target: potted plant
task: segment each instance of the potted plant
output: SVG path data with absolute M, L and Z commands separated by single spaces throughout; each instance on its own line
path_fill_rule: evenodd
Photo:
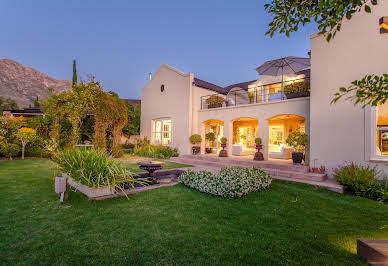
M 250 104 L 254 103 L 255 95 L 256 94 L 252 91 L 248 91 L 247 94 L 248 94 L 249 102 Z
M 310 82 L 308 81 L 301 81 L 299 82 L 295 82 L 284 86 L 284 92 L 287 98 L 288 99 L 304 97 L 306 97 L 310 96 Z
M 217 95 L 213 95 L 206 99 L 206 103 L 208 104 L 208 109 L 215 108 L 217 108 L 222 107 L 222 106 L 225 101 L 225 99 L 224 98 Z
M 205 136 L 207 140 L 208 140 L 210 145 L 215 141 L 216 137 L 214 133 L 215 132 L 210 132 L 205 135 Z M 206 148 L 206 153 L 212 153 L 212 149 L 213 148 L 210 147 Z
M 311 168 L 311 172 L 316 173 L 318 173 L 318 169 L 319 170 L 317 166 L 316 168 L 316 160 L 318 159 L 314 159 L 313 162 L 313 167 Z
M 189 139 L 191 144 L 193 145 L 192 150 L 193 154 L 195 155 L 200 153 L 200 146 L 193 146 L 202 142 L 202 137 L 200 135 L 196 134 L 195 134 L 191 136 L 190 137 Z
M 307 134 L 302 132 L 296 131 L 294 131 L 288 135 L 286 142 L 287 144 L 295 149 L 292 154 L 292 159 L 294 164 L 301 164 L 303 160 L 304 151 L 307 141 Z
M 319 169 L 319 173 L 321 174 L 325 174 L 325 170 L 326 170 L 325 166 L 321 165 Z
M 259 151 L 263 148 L 262 141 L 262 139 L 258 137 L 259 138 L 255 138 L 255 142 L 257 151 L 254 156 L 254 160 L 261 161 L 265 160 L 264 159 L 262 152 Z
M 227 151 L 225 149 L 227 145 L 227 139 L 226 137 L 222 137 L 221 140 L 220 139 L 222 149 L 219 154 L 219 157 L 228 157 Z

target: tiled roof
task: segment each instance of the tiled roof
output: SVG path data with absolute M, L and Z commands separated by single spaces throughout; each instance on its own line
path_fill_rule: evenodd
M 222 94 L 226 94 L 228 92 L 224 90 L 225 89 L 221 87 L 211 83 L 205 81 L 197 78 L 194 78 L 194 80 L 193 84 L 199 87 L 211 90 Z
M 141 100 L 137 99 L 122 99 L 125 101 L 130 104 L 134 106 L 139 105 L 141 105 Z
M 223 89 L 226 90 L 228 92 L 232 89 L 237 87 L 238 88 L 245 89 L 243 90 L 248 90 L 248 86 L 253 83 L 257 81 L 258 80 L 254 80 L 250 81 L 234 84 L 228 86 Z

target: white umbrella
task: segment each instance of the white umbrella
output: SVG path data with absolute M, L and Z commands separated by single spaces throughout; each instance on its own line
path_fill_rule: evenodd
M 255 69 L 261 75 L 278 76 L 282 75 L 282 89 L 281 87 L 282 95 L 282 100 L 284 96 L 284 75 L 292 74 L 296 74 L 298 72 L 310 67 L 310 58 L 293 57 L 292 56 L 269 61 L 266 62 L 262 65 Z

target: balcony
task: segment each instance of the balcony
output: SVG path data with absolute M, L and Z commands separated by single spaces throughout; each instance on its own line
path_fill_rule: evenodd
M 308 97 L 310 96 L 310 78 L 304 78 L 284 82 L 284 95 L 282 92 L 281 87 L 281 83 L 276 83 L 250 87 L 246 90 L 237 87 L 230 90 L 227 95 L 218 93 L 201 97 L 201 110 L 226 107 L 273 102 L 286 100 L 295 98 Z

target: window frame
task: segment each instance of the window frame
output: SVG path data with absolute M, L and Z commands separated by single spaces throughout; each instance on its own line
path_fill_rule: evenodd
M 388 155 L 378 155 L 377 152 L 377 134 L 376 134 L 378 129 L 377 124 L 377 106 L 373 106 L 368 109 L 371 113 L 370 118 L 371 118 L 369 127 L 371 136 L 370 141 L 371 139 L 370 148 L 370 155 L 369 157 L 370 161 L 388 161 Z M 387 128 L 388 130 L 388 127 L 383 127 Z
M 158 118 L 152 120 L 151 139 L 151 141 L 153 145 L 157 145 L 170 146 L 172 143 L 172 124 L 173 126 L 172 119 L 170 118 Z M 168 138 L 164 138 L 164 134 L 167 133 L 169 133 L 169 140 L 170 139 L 169 143 L 165 144 L 163 144 L 163 140 Z M 156 131 L 156 123 L 159 122 L 161 123 L 160 132 L 158 131 Z M 169 125 L 169 131 L 165 131 L 163 127 L 167 124 Z M 156 135 L 159 135 L 160 142 L 156 143 L 155 141 L 156 137 Z M 164 121 L 170 121 L 167 123 L 165 125 Z

